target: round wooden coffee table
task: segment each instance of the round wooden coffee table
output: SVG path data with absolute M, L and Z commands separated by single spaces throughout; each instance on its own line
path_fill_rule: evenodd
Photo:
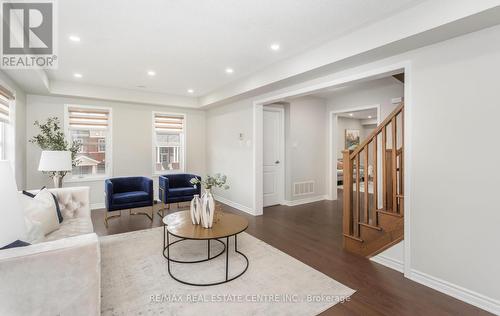
M 207 286 L 221 284 L 234 280 L 244 274 L 248 268 L 249 261 L 245 254 L 237 250 L 237 235 L 247 229 L 248 225 L 248 221 L 244 217 L 237 215 L 228 213 L 224 213 L 218 221 L 214 221 L 213 227 L 209 229 L 205 229 L 200 225 L 192 225 L 190 211 L 181 211 L 164 216 L 163 221 L 164 235 L 163 242 L 163 256 L 167 259 L 168 271 L 169 275 L 175 280 L 184 284 L 196 286 Z M 184 264 L 190 264 L 204 262 L 211 260 L 218 257 L 224 253 L 226 254 L 225 267 L 225 279 L 217 282 L 197 284 L 181 280 L 172 274 L 170 264 L 172 262 Z M 170 246 L 186 240 L 192 240 L 207 241 L 207 258 L 205 259 L 190 261 L 178 260 L 170 258 Z M 234 236 L 234 248 L 236 253 L 242 256 L 246 262 L 245 268 L 240 273 L 233 277 L 229 278 L 229 238 Z M 211 257 L 210 246 L 212 240 L 217 242 L 223 245 L 223 249 Z M 172 242 L 170 240 L 170 235 L 180 238 Z M 221 239 L 225 239 L 225 243 Z

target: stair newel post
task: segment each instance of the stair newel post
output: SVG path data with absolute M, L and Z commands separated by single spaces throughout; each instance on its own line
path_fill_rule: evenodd
M 353 219 L 352 208 L 352 192 L 353 188 L 352 179 L 352 170 L 353 166 L 350 157 L 350 150 L 345 150 L 341 153 L 343 153 L 343 233 L 347 235 L 352 235 L 353 231 L 352 230 L 353 225 L 351 224 Z
M 382 193 L 383 203 L 383 209 L 387 211 L 387 156 L 387 135 L 386 128 L 385 125 L 382 129 L 382 187 L 383 195 Z
M 378 226 L 378 219 L 377 212 L 376 212 L 378 208 L 378 164 L 378 134 L 375 134 L 375 136 L 373 140 L 374 144 L 373 161 L 373 197 L 374 201 L 373 208 L 373 212 L 372 217 L 373 225 Z

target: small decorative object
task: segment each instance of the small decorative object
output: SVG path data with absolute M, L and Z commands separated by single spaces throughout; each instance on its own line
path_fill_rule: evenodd
M 211 189 L 215 187 L 216 188 L 220 188 L 225 190 L 229 189 L 229 185 L 226 184 L 227 179 L 226 175 L 216 174 L 213 176 L 207 176 L 205 180 L 200 180 L 196 178 L 191 179 L 190 183 L 194 185 L 198 184 L 202 184 L 205 190 L 202 196 L 201 201 L 201 205 L 200 220 L 202 227 L 206 228 L 210 228 L 213 226 L 214 218 L 215 206 L 215 202 L 212 195 Z
M 71 166 L 74 167 L 78 165 L 77 154 L 82 145 L 79 141 L 74 141 L 70 144 L 66 139 L 63 130 L 61 129 L 59 119 L 56 117 L 49 117 L 46 122 L 42 124 L 38 121 L 34 121 L 34 126 L 40 129 L 40 133 L 29 140 L 29 142 L 37 145 L 44 151 L 70 151 Z M 71 170 L 60 169 L 56 170 L 43 170 L 39 169 L 41 171 L 47 172 L 52 179 L 53 177 L 56 188 L 62 186 L 62 181 L 66 174 Z
M 202 202 L 198 194 L 196 194 L 192 200 L 190 206 L 190 212 L 193 225 L 199 225 L 201 220 Z
M 360 143 L 360 131 L 356 129 L 346 129 L 345 132 L 345 149 L 352 150 L 354 150 Z
M 215 205 L 213 197 L 210 190 L 206 188 L 202 198 L 201 219 L 201 223 L 202 227 L 207 228 L 211 228 L 213 225 L 213 220 L 215 208 Z

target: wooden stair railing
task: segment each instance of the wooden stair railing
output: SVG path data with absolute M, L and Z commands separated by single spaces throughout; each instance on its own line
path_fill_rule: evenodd
M 352 151 L 347 150 L 343 151 L 344 182 L 343 187 L 343 223 L 344 247 L 348 250 L 367 256 L 373 255 L 402 239 L 402 220 L 404 209 L 404 141 L 404 105 L 402 102 L 363 142 Z M 373 186 L 374 191 L 370 192 L 370 182 Z M 380 218 L 384 216 L 391 216 L 388 218 Z M 379 189 L 379 180 L 382 184 Z M 381 201 L 378 200 L 381 194 Z

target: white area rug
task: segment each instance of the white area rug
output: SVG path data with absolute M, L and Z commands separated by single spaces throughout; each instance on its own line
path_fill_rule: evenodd
M 354 290 L 349 288 L 273 247 L 245 233 L 238 235 L 238 250 L 246 254 L 250 262 L 248 270 L 240 278 L 225 284 L 206 287 L 199 287 L 184 285 L 172 279 L 167 272 L 167 262 L 161 253 L 163 242 L 163 227 L 122 234 L 100 237 L 102 268 L 102 315 L 280 315 L 316 315 L 339 302 L 348 301 Z M 223 279 L 225 271 L 225 254 L 211 261 L 197 264 L 171 264 L 171 270 L 176 276 L 197 282 Z M 172 246 L 171 258 L 199 259 L 206 255 L 208 243 L 201 241 L 185 241 Z M 244 259 L 234 252 L 234 240 L 230 239 L 230 275 L 236 275 L 243 267 Z M 211 250 L 213 255 L 223 248 L 212 242 Z

